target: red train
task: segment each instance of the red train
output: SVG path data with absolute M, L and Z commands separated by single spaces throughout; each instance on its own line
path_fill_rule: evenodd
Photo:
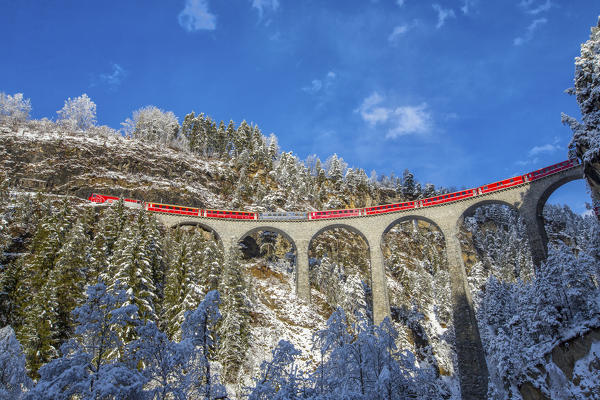
M 154 212 L 201 217 L 246 220 L 253 220 L 262 219 L 269 220 L 304 219 L 311 220 L 354 217 L 358 217 L 406 210 L 443 204 L 477 196 L 519 185 L 536 180 L 578 165 L 580 161 L 576 159 L 565 161 L 519 176 L 484 185 L 476 188 L 436 196 L 420 200 L 401 203 L 374 206 L 365 208 L 319 211 L 304 213 L 260 213 L 226 210 L 215 210 L 203 209 L 157 203 L 146 203 L 139 200 L 124 198 L 123 200 L 126 206 L 136 208 L 142 208 Z M 119 200 L 119 197 L 93 194 L 87 199 L 96 203 L 111 203 Z M 600 206 L 593 209 L 600 219 Z
M 334 218 L 353 217 L 362 215 L 363 209 L 341 209 L 339 210 L 332 210 L 312 212 L 308 212 L 308 220 L 327 219 Z
M 382 205 L 364 208 L 365 215 L 373 215 L 390 212 L 406 210 L 416 208 L 416 204 L 415 200 L 410 202 L 400 203 L 394 204 Z

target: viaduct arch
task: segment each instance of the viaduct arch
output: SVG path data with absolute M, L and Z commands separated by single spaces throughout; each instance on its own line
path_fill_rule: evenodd
M 481 399 L 487 396 L 488 370 L 476 320 L 471 294 L 469 290 L 458 235 L 463 218 L 476 208 L 489 203 L 501 203 L 518 210 L 525 223 L 534 264 L 539 266 L 547 257 L 547 241 L 542 214 L 543 206 L 551 194 L 559 187 L 571 181 L 583 178 L 583 166 L 579 164 L 551 175 L 516 186 L 453 202 L 439 205 L 368 216 L 304 221 L 269 221 L 266 225 L 264 220 L 224 220 L 168 214 L 157 214 L 158 219 L 167 226 L 172 227 L 184 224 L 196 224 L 213 231 L 222 240 L 226 249 L 251 232 L 258 230 L 271 230 L 283 233 L 294 243 L 297 252 L 296 263 L 296 293 L 299 298 L 310 302 L 310 292 L 308 260 L 308 250 L 310 242 L 323 231 L 337 227 L 359 232 L 368 245 L 371 264 L 371 284 L 373 300 L 373 316 L 375 324 L 390 316 L 390 310 L 385 273 L 383 253 L 381 247 L 383 236 L 391 227 L 406 219 L 421 219 L 438 227 L 444 237 L 448 263 L 461 392 L 463 399 Z

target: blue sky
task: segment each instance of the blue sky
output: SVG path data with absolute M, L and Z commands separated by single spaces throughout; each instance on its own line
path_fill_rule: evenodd
M 276 133 L 282 148 L 303 157 L 315 153 L 323 159 L 336 152 L 352 166 L 388 174 L 409 168 L 420 181 L 459 188 L 476 186 L 564 160 L 571 131 L 560 123 L 561 111 L 579 117 L 576 99 L 563 93 L 573 82 L 573 60 L 600 12 L 600 1 L 519 0 L 440 0 L 304 1 L 294 0 L 64 1 L 0 0 L 0 91 L 11 93 L 21 92 L 32 101 L 34 118 L 55 118 L 65 99 L 87 93 L 97 105 L 98 122 L 117 128 L 136 109 L 150 104 L 175 113 L 181 121 L 189 111 L 203 112 L 218 120 L 250 121 L 258 124 L 264 134 Z M 582 182 L 559 191 L 550 200 L 565 202 L 581 213 L 588 198 Z

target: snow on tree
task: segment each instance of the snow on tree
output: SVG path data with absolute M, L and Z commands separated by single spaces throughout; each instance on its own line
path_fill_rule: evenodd
M 242 269 L 240 251 L 234 244 L 226 257 L 222 279 L 219 288 L 223 296 L 222 312 L 224 316 L 218 328 L 220 339 L 218 357 L 224 368 L 224 376 L 227 381 L 231 381 L 235 379 L 245 355 L 249 340 L 250 330 L 248 285 Z
M 125 135 L 131 137 L 144 141 L 163 144 L 169 144 L 177 138 L 179 133 L 180 127 L 177 118 L 173 112 L 169 111 L 166 112 L 154 106 L 147 106 L 133 112 L 132 118 L 128 118 L 122 124 Z
M 20 399 L 22 395 L 31 385 L 31 381 L 27 375 L 25 367 L 25 358 L 22 347 L 17 339 L 13 330 L 10 326 L 6 326 L 0 329 L 0 399 Z
M 89 282 L 96 282 L 100 275 L 106 273 L 113 258 L 116 244 L 123 232 L 128 221 L 128 217 L 123 200 L 119 200 L 107 209 L 98 222 L 98 231 L 93 241 L 92 252 L 87 280 Z
M 145 394 L 152 399 L 186 399 L 187 387 L 189 383 L 187 379 L 188 370 L 194 366 L 188 364 L 189 359 L 194 350 L 187 342 L 180 343 L 170 341 L 165 333 L 161 332 L 153 321 L 148 321 L 147 323 L 138 327 L 137 332 L 138 339 L 128 344 L 126 358 L 128 363 L 134 368 L 141 365 L 141 373 L 145 378 Z
M 189 367 L 186 377 L 186 384 L 188 395 L 193 398 L 200 397 L 208 399 L 226 398 L 225 389 L 220 383 L 218 378 L 211 366 L 211 355 L 218 344 L 217 325 L 222 317 L 219 310 L 220 296 L 217 291 L 210 291 L 195 310 L 186 312 L 185 320 L 182 326 L 182 343 L 187 343 L 190 350 L 186 351 L 190 358 L 188 362 Z
M 347 163 L 341 158 L 336 155 L 338 154 L 334 154 L 328 158 L 325 163 L 325 170 L 329 178 L 335 183 L 341 183 L 344 177 L 347 166 Z
M 117 331 L 127 325 L 137 325 L 137 309 L 134 305 L 120 306 L 126 302 L 127 295 L 121 287 L 110 292 L 102 282 L 87 288 L 87 298 L 84 304 L 73 311 L 74 318 L 77 323 L 74 337 L 61 347 L 62 356 L 49 362 L 39 370 L 40 377 L 34 389 L 27 394 L 29 399 L 86 398 L 140 398 L 145 380 L 136 368 L 132 368 L 110 356 L 124 351 Z
M 129 297 L 126 304 L 135 304 L 138 308 L 138 312 L 141 320 L 145 321 L 149 319 L 155 321 L 157 320 L 155 302 L 157 297 L 156 288 L 152 279 L 151 256 L 145 240 L 145 232 L 148 227 L 148 214 L 142 210 L 138 213 L 135 224 L 125 227 L 122 235 L 116 245 L 112 265 L 105 278 L 110 282 L 108 287 L 112 289 L 121 284 L 127 286 Z M 132 326 L 127 326 L 123 334 L 123 340 L 130 340 L 135 337 L 135 332 Z
M 168 261 L 164 305 L 164 318 L 165 330 L 170 338 L 178 338 L 180 334 L 180 327 L 184 320 L 185 312 L 196 308 L 203 297 L 202 283 L 206 281 L 201 276 L 201 269 L 204 269 L 198 254 L 201 250 L 202 241 L 198 240 L 198 234 L 188 235 L 182 230 L 177 230 L 171 240 L 169 249 L 171 254 Z
M 80 96 L 72 99 L 68 98 L 61 110 L 57 111 L 59 117 L 58 122 L 60 123 L 68 129 L 75 130 L 85 131 L 95 125 L 96 121 L 96 105 L 85 93 Z
M 248 400 L 267 400 L 276 399 L 281 400 L 301 398 L 300 385 L 301 377 L 295 363 L 296 357 L 302 353 L 286 340 L 280 340 L 276 347 L 272 352 L 272 360 L 261 363 L 261 376 L 255 380 L 255 384 L 248 396 Z
M 31 112 L 31 106 L 30 99 L 24 99 L 23 94 L 21 93 L 17 93 L 11 96 L 11 95 L 0 92 L 0 123 L 13 124 L 26 121 L 29 117 L 29 113 Z
M 563 123 L 569 125 L 573 131 L 573 138 L 569 146 L 572 152 L 586 162 L 598 161 L 600 154 L 600 89 L 600 44 L 600 19 L 597 27 L 592 27 L 590 39 L 581 45 L 581 56 L 575 58 L 575 72 L 574 87 L 567 90 L 567 93 L 575 95 L 579 104 L 582 116 L 582 123 L 564 113 L 562 117 Z
M 416 192 L 416 183 L 413 175 L 407 168 L 403 174 L 401 192 L 405 199 L 412 200 L 416 199 L 418 196 Z
M 268 142 L 268 152 L 269 160 L 275 160 L 278 156 L 280 152 L 277 137 L 273 134 L 272 133 L 269 137 Z
M 89 240 L 85 234 L 83 225 L 77 222 L 66 237 L 66 241 L 57 254 L 57 259 L 55 267 L 51 272 L 49 278 L 49 284 L 51 288 L 55 293 L 52 297 L 56 299 L 57 327 L 57 338 L 58 343 L 63 343 L 71 336 L 73 328 L 73 321 L 71 317 L 72 311 L 82 302 L 84 295 L 85 277 L 84 273 L 89 259 L 89 249 L 90 245 Z

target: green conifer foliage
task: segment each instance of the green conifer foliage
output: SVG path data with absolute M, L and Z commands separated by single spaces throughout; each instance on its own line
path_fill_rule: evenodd
M 40 290 L 34 295 L 25 311 L 25 319 L 23 327 L 18 334 L 19 341 L 24 344 L 25 351 L 28 369 L 33 377 L 37 377 L 37 370 L 43 365 L 58 355 L 58 342 L 56 338 L 58 337 L 58 325 L 57 304 L 56 293 L 50 284 L 44 284 Z
M 97 235 L 94 238 L 89 270 L 88 271 L 87 281 L 90 285 L 96 283 L 99 277 L 103 277 L 104 281 L 108 283 L 108 268 L 113 256 L 115 245 L 122 233 L 127 223 L 128 218 L 123 201 L 118 201 L 106 210 L 98 223 Z
M 83 223 L 77 222 L 67 236 L 66 241 L 58 253 L 56 265 L 50 274 L 48 282 L 51 288 L 54 292 L 53 296 L 56 300 L 56 312 L 57 316 L 56 335 L 56 339 L 59 344 L 65 342 L 72 334 L 74 325 L 71 313 L 76 307 L 80 305 L 84 298 L 85 277 L 84 273 L 89 261 L 89 254 L 91 243 L 84 231 Z
M 236 381 L 240 366 L 245 357 L 246 350 L 249 342 L 250 329 L 250 322 L 248 292 L 249 290 L 241 264 L 241 251 L 235 246 L 228 252 L 223 270 L 223 275 L 220 286 L 223 301 L 221 307 L 223 318 L 220 323 L 218 330 L 220 340 L 218 353 L 218 357 L 224 368 L 224 376 L 226 381 Z
M 185 312 L 196 308 L 200 302 L 205 292 L 202 291 L 200 275 L 202 266 L 196 254 L 198 241 L 195 237 L 198 234 L 191 235 L 183 230 L 179 229 L 174 232 L 173 237 L 169 238 L 170 244 L 169 243 L 170 256 L 168 262 L 168 271 L 166 281 L 164 307 L 164 322 L 166 332 L 170 338 L 180 339 L 180 329 L 181 325 L 184 320 Z
M 140 211 L 132 225 L 126 226 L 115 247 L 113 260 L 109 269 L 110 273 L 106 275 L 106 279 L 109 283 L 109 289 L 112 290 L 121 284 L 127 287 L 128 298 L 127 303 L 137 305 L 140 321 L 158 321 L 155 310 L 156 288 L 152 279 L 151 256 L 146 244 L 144 231 L 148 228 L 148 217 L 144 211 Z M 134 326 L 127 326 L 123 331 L 122 340 L 127 341 L 132 340 L 135 336 Z

